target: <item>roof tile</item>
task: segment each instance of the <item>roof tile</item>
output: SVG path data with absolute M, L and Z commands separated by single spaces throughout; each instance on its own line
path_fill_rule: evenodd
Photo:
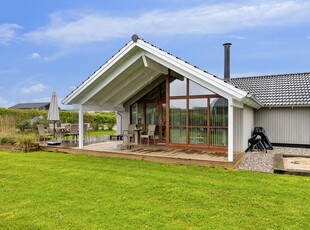
M 232 84 L 250 93 L 254 94 L 257 99 L 265 106 L 292 106 L 297 105 L 301 106 L 310 104 L 310 73 L 295 73 L 293 74 L 281 74 L 277 75 L 257 76 L 250 77 L 232 78 L 231 81 Z

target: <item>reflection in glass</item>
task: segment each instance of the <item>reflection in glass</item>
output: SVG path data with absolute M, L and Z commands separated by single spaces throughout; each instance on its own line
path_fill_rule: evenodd
M 215 129 L 211 129 L 210 132 L 210 139 L 211 145 L 223 146 L 227 146 L 228 144 L 228 129 L 224 128 L 219 128 Z
M 187 81 L 185 77 L 183 81 L 176 79 L 175 79 L 171 82 L 170 83 L 170 96 L 186 96 L 186 83 Z
M 189 125 L 192 126 L 207 126 L 208 118 L 207 116 L 208 112 L 207 99 L 190 99 L 189 102 Z
M 184 99 L 178 99 L 176 100 L 170 100 L 170 125 L 173 126 L 186 126 L 186 100 Z
M 196 83 L 190 80 L 189 83 L 189 95 L 210 95 L 214 94 L 213 92 L 208 89 L 203 87 Z
M 189 130 L 190 136 L 189 140 L 190 144 L 196 144 L 203 145 L 207 144 L 207 128 L 190 128 Z
M 170 128 L 170 141 L 171 143 L 186 144 L 186 128 Z
M 223 98 L 211 98 L 210 101 L 210 124 L 212 126 L 228 126 L 228 103 L 227 99 Z
M 139 103 L 136 103 L 132 105 L 131 110 L 131 124 L 137 124 L 139 126 L 143 126 L 144 124 L 144 118 L 143 113 L 144 115 L 143 108 L 143 104 Z
M 146 103 L 146 125 L 153 124 L 158 124 L 158 114 L 159 116 L 158 109 L 158 104 L 156 103 Z

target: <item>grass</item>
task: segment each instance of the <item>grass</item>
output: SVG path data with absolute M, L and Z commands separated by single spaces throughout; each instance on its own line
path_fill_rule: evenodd
M 27 153 L 16 153 L 1 151 L 0 159 L 0 229 L 148 229 L 262 229 L 310 229 L 309 215 L 310 211 L 310 177 L 267 174 L 241 171 L 163 164 L 131 160 L 126 160 L 91 156 L 41 152 Z
M 94 136 L 105 135 L 116 134 L 116 131 L 114 130 L 99 130 L 97 131 L 90 131 L 89 134 L 90 136 Z

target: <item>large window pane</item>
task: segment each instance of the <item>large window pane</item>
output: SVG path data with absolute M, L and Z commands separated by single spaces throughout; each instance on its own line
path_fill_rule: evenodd
M 208 112 L 207 99 L 190 99 L 189 102 L 189 125 L 192 126 L 207 126 L 207 116 Z
M 207 128 L 190 128 L 189 130 L 190 136 L 189 140 L 190 144 L 194 144 L 203 145 L 207 144 Z
M 136 124 L 140 126 L 144 125 L 144 117 L 143 104 L 137 103 L 136 103 L 132 105 L 131 112 L 131 124 Z
M 210 124 L 212 126 L 228 126 L 228 103 L 227 99 L 223 98 L 211 98 L 210 101 Z
M 156 103 L 146 103 L 146 125 L 153 124 L 158 124 L 158 114 L 159 116 L 158 109 L 158 104 Z
M 186 144 L 186 128 L 170 128 L 170 141 L 171 143 Z
M 176 79 L 175 79 L 171 82 L 170 83 L 170 96 L 186 96 L 186 83 L 187 81 L 185 77 L 183 81 Z
M 192 95 L 207 95 L 214 94 L 213 92 L 208 89 L 203 87 L 196 83 L 192 81 L 189 81 L 189 94 Z
M 223 146 L 227 146 L 228 144 L 228 129 L 224 128 L 224 129 L 217 128 L 219 129 L 211 129 L 210 132 L 210 139 L 211 145 Z
M 170 100 L 170 125 L 173 126 L 186 126 L 186 100 L 184 99 L 179 99 L 177 100 Z

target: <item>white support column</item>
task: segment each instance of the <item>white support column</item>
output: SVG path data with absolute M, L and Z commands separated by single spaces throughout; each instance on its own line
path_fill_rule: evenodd
M 231 99 L 229 100 L 228 101 L 228 161 L 231 162 L 233 161 L 234 139 L 234 109 L 232 101 L 232 99 Z
M 83 115 L 84 109 L 82 103 L 79 107 L 79 149 L 82 149 L 83 147 L 84 132 L 83 128 L 84 120 Z

